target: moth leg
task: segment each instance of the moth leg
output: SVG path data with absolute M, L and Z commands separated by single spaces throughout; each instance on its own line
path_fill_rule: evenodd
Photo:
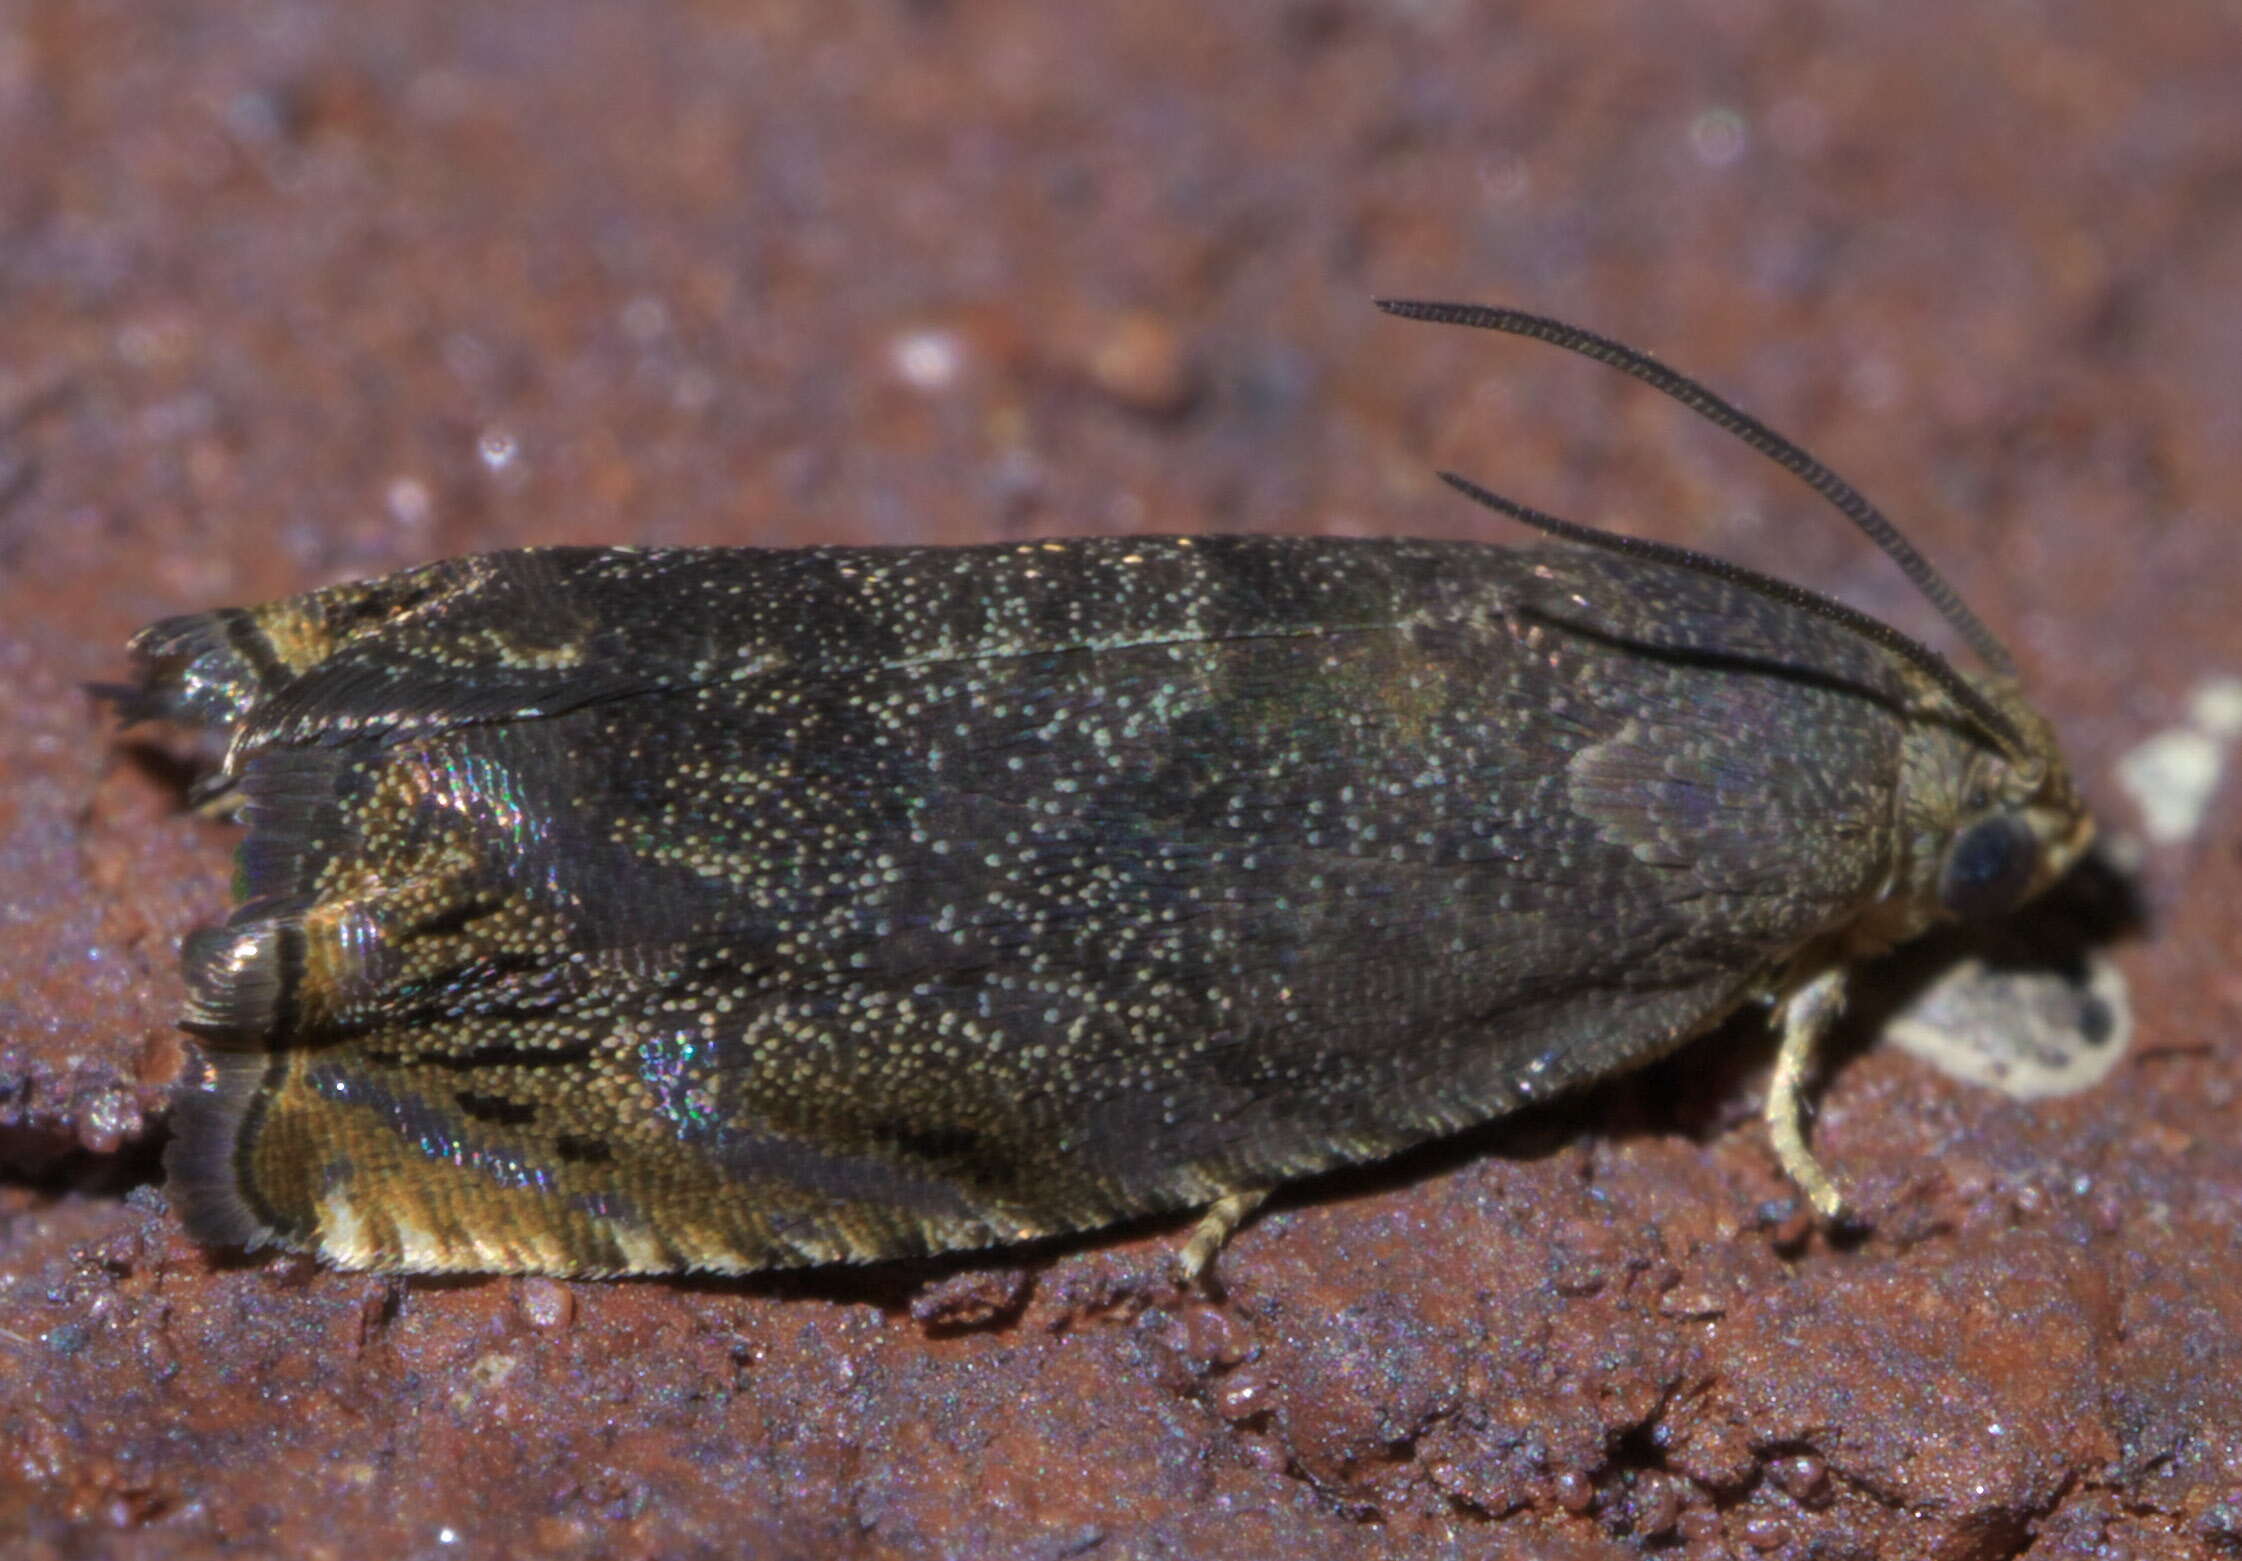
M 1818 1045 L 1834 1025 L 1844 1007 L 1844 970 L 1833 966 L 1790 993 L 1781 1006 L 1781 1040 L 1765 1105 L 1765 1115 L 1774 1149 L 1782 1168 L 1823 1218 L 1833 1222 L 1845 1217 L 1846 1207 L 1842 1194 L 1806 1145 L 1803 1129 L 1803 1094 Z
M 1207 1210 L 1177 1255 L 1176 1265 L 1179 1275 L 1186 1284 L 1196 1283 L 1230 1237 L 1269 1195 L 1269 1188 L 1228 1193 L 1217 1199 Z

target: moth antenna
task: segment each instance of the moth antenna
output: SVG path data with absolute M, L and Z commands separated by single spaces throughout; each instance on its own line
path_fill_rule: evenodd
M 2014 657 L 1892 522 L 1851 485 L 1806 450 L 1694 380 L 1625 345 L 1564 322 L 1516 310 L 1491 306 L 1378 298 L 1378 308 L 1399 317 L 1499 331 L 1543 341 L 1617 369 L 1667 395 L 1786 469 L 1839 510 L 1886 553 L 1989 668 L 2004 676 L 2015 676 Z
M 1732 583 L 1842 625 L 1919 667 L 2013 759 L 2029 760 L 2030 748 L 2010 720 L 1939 653 L 1869 614 L 1829 596 L 1719 558 L 1674 545 L 1607 531 L 1569 521 L 1505 498 L 1457 474 L 1443 471 L 1440 479 L 1479 504 L 1560 539 L 1689 569 Z

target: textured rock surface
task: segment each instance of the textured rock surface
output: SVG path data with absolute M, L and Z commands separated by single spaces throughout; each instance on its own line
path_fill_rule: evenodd
M 2198 694 L 2240 673 L 2242 324 L 2242 22 L 2212 6 L 1811 9 L 1659 4 L 916 4 L 239 6 L 27 1 L 0 9 L 0 1271 L 0 1550 L 12 1555 L 1381 1555 L 2218 1556 L 2242 1547 L 2241 787 L 2219 784 L 2229 734 Z M 1618 379 L 1537 349 L 1384 321 L 1366 303 L 1377 292 L 1500 298 L 1568 315 L 1671 356 L 1818 448 L 1893 511 L 2015 647 L 2131 871 L 2129 910 L 2082 890 L 2037 923 L 2049 947 L 2096 938 L 2130 979 L 2136 1048 L 2097 1090 L 2029 1105 L 1951 1081 L 1891 1048 L 1834 1057 L 1816 1138 L 1875 1226 L 1835 1245 L 1792 1216 L 1753 1115 L 1770 1050 L 1747 1026 L 1573 1104 L 1284 1201 L 1224 1255 L 1222 1300 L 1182 1299 L 1158 1276 L 1171 1227 L 956 1269 L 887 1270 L 738 1285 L 410 1284 L 207 1254 L 178 1237 L 154 1168 L 165 1087 L 178 1070 L 176 941 L 225 903 L 230 830 L 181 811 L 176 763 L 115 742 L 78 685 L 111 676 L 141 622 L 473 549 L 533 542 L 953 541 L 1089 530 L 1292 529 L 1487 534 L 1430 472 L 1451 463 L 1530 503 L 1729 553 L 1925 627 L 1902 581 L 1783 479 Z M 2148 836 L 2124 757 L 2175 728 L 2196 731 L 2193 832 Z

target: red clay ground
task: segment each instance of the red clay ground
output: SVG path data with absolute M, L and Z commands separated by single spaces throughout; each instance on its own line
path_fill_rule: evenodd
M 953 3 L 186 5 L 18 0 L 0 15 L 0 1551 L 12 1556 L 1340 1556 L 2213 1557 L 2242 1551 L 2241 788 L 2225 784 L 2216 679 L 2241 674 L 2242 20 L 2213 5 L 1766 7 L 1729 3 Z M 1225 1254 L 1223 1300 L 1185 1300 L 1159 1278 L 1170 1225 L 988 1262 L 743 1284 L 411 1283 L 205 1253 L 166 1212 L 154 1150 L 180 1054 L 177 941 L 225 906 L 230 831 L 182 812 L 175 769 L 118 743 L 79 685 L 117 673 L 141 622 L 475 549 L 535 542 L 869 542 L 1212 527 L 1490 535 L 1429 473 L 1439 460 L 1559 512 L 1723 550 L 1930 631 L 1903 582 L 1782 477 L 1611 376 L 1536 348 L 1387 322 L 1367 302 L 1381 292 L 1498 298 L 1568 315 L 1670 355 L 1814 445 L 1890 507 L 2016 648 L 2131 876 L 2074 893 L 2034 937 L 2102 947 L 2130 979 L 2135 1049 L 2099 1089 L 2035 1105 L 1955 1082 L 1889 1046 L 1834 1058 L 1816 1140 L 1874 1220 L 1868 1237 L 1834 1244 L 1792 1217 L 1754 1116 L 1770 1050 L 1747 1026 L 1584 1099 L 1376 1173 L 1300 1190 Z M 2176 728 L 2163 803 L 2203 800 L 2153 836 L 2120 761 Z

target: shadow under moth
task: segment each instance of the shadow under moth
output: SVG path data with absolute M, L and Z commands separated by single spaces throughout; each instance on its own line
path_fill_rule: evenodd
M 1796 586 L 1683 550 L 1572 526 L 1450 477 L 1465 494 L 1553 535 L 1540 547 L 1288 536 L 1106 537 L 959 548 L 535 549 L 456 559 L 264 605 L 167 619 L 138 635 L 123 714 L 216 729 L 228 747 L 202 792 L 246 822 L 233 915 L 187 940 L 188 1027 L 204 1054 L 178 1096 L 168 1169 L 188 1229 L 210 1243 L 302 1249 L 349 1268 L 609 1275 L 871 1261 L 1083 1230 L 1158 1210 L 1206 1209 L 1182 1261 L 1194 1273 L 1272 1186 L 1385 1155 L 1657 1058 L 1748 1003 L 1768 1004 L 1781 1041 L 1767 1116 L 1784 1166 L 1825 1215 L 1842 1205 L 1800 1135 L 1801 1084 L 1854 963 L 1943 920 L 1999 915 L 2061 874 L 2092 832 L 2042 717 L 2025 703 L 2001 647 L 1865 499 L 1799 448 L 1651 358 L 1556 321 L 1474 306 L 1388 303 L 1390 313 L 1525 334 L 1586 354 L 1670 393 L 1803 477 L 1890 551 L 1988 666 L 1969 676 L 1885 623 Z

